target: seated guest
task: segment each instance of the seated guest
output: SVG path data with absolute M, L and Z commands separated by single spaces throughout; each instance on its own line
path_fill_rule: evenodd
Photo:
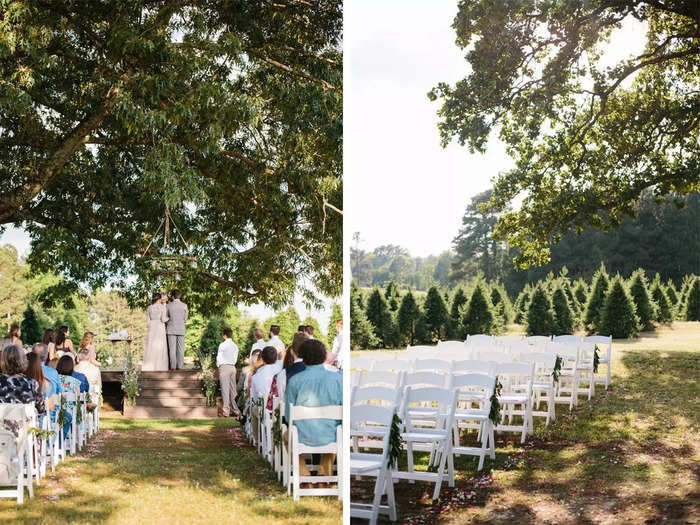
M 55 350 L 55 333 L 53 329 L 46 329 L 43 336 L 42 340 L 42 344 L 47 345 L 49 355 L 49 359 L 54 359 L 56 351 Z
M 57 359 L 50 360 L 56 364 L 49 366 L 49 353 L 48 346 L 42 343 L 38 343 L 33 346 L 33 353 L 37 354 L 43 364 L 41 366 L 44 376 L 51 384 L 45 395 L 49 397 L 64 392 L 63 384 L 56 369 Z M 63 429 L 64 436 L 69 433 L 72 421 L 72 412 L 65 413 L 66 419 Z M 51 420 L 55 422 L 60 408 L 57 404 L 50 413 Z
M 78 372 L 74 372 L 75 363 L 73 358 L 68 355 L 64 355 L 59 360 L 56 369 L 62 382 L 63 386 L 65 390 L 76 388 L 81 392 L 85 392 L 89 391 L 89 383 L 86 376 Z
M 74 349 L 73 345 L 72 340 L 69 339 L 70 331 L 66 325 L 59 327 L 58 334 L 56 338 L 56 353 L 59 358 L 65 354 L 70 354 L 74 359 Z
M 306 333 L 307 334 L 309 339 L 314 339 L 314 327 L 311 325 L 305 325 L 302 331 Z
M 4 348 L 0 357 L 0 369 L 2 372 L 0 375 L 0 403 L 17 403 L 26 404 L 33 403 L 38 414 L 45 414 L 45 405 L 44 398 L 41 392 L 39 383 L 35 379 L 28 377 L 24 374 L 27 368 L 27 359 L 22 347 L 15 345 L 9 345 Z
M 22 341 L 20 337 L 21 333 L 19 324 L 13 323 L 10 328 L 7 338 L 9 342 L 9 345 L 16 345 L 21 347 L 23 346 Z
M 276 348 L 279 355 L 283 354 L 286 347 L 285 345 L 279 337 L 280 329 L 280 325 L 271 325 L 269 331 L 269 339 L 266 346 L 271 346 Z
M 249 364 L 253 364 L 253 354 L 256 350 L 260 352 L 267 344 L 264 339 L 264 334 L 262 329 L 256 328 L 254 331 L 254 335 L 255 343 L 251 347 L 249 355 Z
M 26 376 L 34 379 L 38 382 L 40 388 L 40 392 L 45 400 L 47 412 L 52 412 L 54 409 L 54 402 L 52 397 L 53 395 L 53 385 L 51 381 L 43 375 L 41 360 L 39 355 L 32 351 L 27 356 L 27 370 L 25 373 Z
M 274 377 L 267 402 L 267 409 L 272 410 L 274 396 L 284 400 L 286 385 L 291 377 L 306 368 L 298 354 L 299 349 L 304 342 L 310 338 L 304 331 L 300 331 L 294 334 L 292 345 L 287 349 L 283 363 L 283 369 Z M 282 419 L 286 424 L 286 415 Z
M 88 351 L 88 361 L 92 364 L 97 367 L 101 367 L 101 363 L 97 360 L 95 347 L 93 343 L 94 343 L 94 334 L 88 330 L 84 335 L 78 350 L 78 354 L 80 351 L 80 349 L 86 348 Z
M 273 378 L 281 369 L 281 362 L 277 360 L 278 354 L 276 348 L 268 346 L 263 349 L 262 354 L 263 366 L 259 367 L 252 377 L 251 384 L 250 398 L 254 400 L 267 395 L 270 389 Z
M 326 348 L 320 340 L 306 340 L 301 346 L 299 351 L 305 366 L 304 370 L 296 374 L 288 381 L 285 394 L 287 419 L 289 419 L 290 405 L 313 407 L 333 405 L 342 405 L 343 398 L 342 373 L 329 371 L 323 366 L 326 359 Z M 309 446 L 321 446 L 326 445 L 336 440 L 336 430 L 341 420 L 315 419 L 295 422 L 298 430 L 299 441 Z M 332 470 L 335 454 L 322 454 L 319 467 L 319 475 L 328 476 L 332 474 Z M 302 461 L 300 465 L 300 475 L 309 476 L 308 470 Z M 283 441 L 288 444 L 288 436 L 284 436 Z
M 102 384 L 101 381 L 101 373 L 99 368 L 90 361 L 90 351 L 87 347 L 83 347 L 78 350 L 78 362 L 74 368 L 74 373 L 78 373 L 84 375 L 87 379 L 90 385 L 101 389 Z

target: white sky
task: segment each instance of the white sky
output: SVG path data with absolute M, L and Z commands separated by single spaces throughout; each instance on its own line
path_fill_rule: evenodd
M 455 144 L 442 149 L 437 127 L 439 102 L 430 102 L 425 94 L 439 82 L 453 83 L 467 75 L 467 64 L 455 42 L 455 34 L 451 25 L 457 10 L 457 1 L 395 0 L 353 0 L 345 3 L 344 59 L 349 63 L 344 81 L 345 111 L 344 131 L 346 228 L 361 232 L 363 250 L 370 250 L 381 244 L 397 244 L 405 247 L 415 256 L 437 254 L 449 248 L 460 227 L 462 215 L 472 196 L 489 188 L 491 179 L 513 165 L 502 143 L 493 138 L 485 155 L 470 155 L 468 149 Z M 628 25 L 613 40 L 611 58 L 618 59 L 639 48 L 643 32 L 638 24 Z

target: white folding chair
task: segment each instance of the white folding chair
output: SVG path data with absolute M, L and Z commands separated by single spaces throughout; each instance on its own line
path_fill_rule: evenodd
M 32 436 L 28 431 L 28 421 L 32 420 L 26 416 L 34 407 L 27 407 L 22 404 L 2 403 L 0 407 L 0 487 L 6 487 L 0 490 L 0 497 L 11 498 L 16 498 L 17 503 L 22 504 L 24 500 L 24 492 L 26 488 L 31 499 L 33 496 L 33 457 L 34 457 Z
M 360 371 L 365 370 L 371 370 L 374 362 L 374 358 L 364 357 L 351 357 L 350 366 L 351 370 L 356 370 Z
M 568 334 L 563 334 L 561 335 L 557 335 L 552 337 L 552 341 L 554 342 L 574 344 L 579 344 L 581 341 L 581 337 L 576 335 Z
M 587 343 L 579 343 L 579 362 L 577 366 L 578 373 L 577 395 L 583 394 L 587 394 L 589 402 L 594 395 L 595 391 L 594 353 L 596 347 L 595 343 L 585 342 Z M 585 384 L 585 388 L 582 388 L 582 384 Z
M 448 352 L 459 355 L 462 354 L 462 358 L 468 358 L 470 350 L 468 346 L 462 341 L 451 340 L 449 341 L 438 341 L 437 345 L 437 349 L 440 354 Z
M 383 371 L 365 371 L 360 373 L 357 384 L 353 385 L 362 387 L 371 386 L 384 386 L 396 389 L 402 388 L 403 384 L 403 372 Z
M 598 347 L 600 352 L 599 355 L 599 365 L 606 365 L 606 374 L 604 378 L 597 378 L 594 380 L 605 384 L 605 388 L 608 389 L 611 382 L 611 359 L 612 337 L 611 335 L 607 336 L 602 336 L 590 336 L 584 337 L 583 342 L 586 343 L 592 343 L 600 346 Z
M 520 361 L 534 364 L 533 397 L 533 402 L 532 417 L 545 417 L 545 425 L 556 418 L 555 409 L 555 386 L 552 374 L 556 361 L 557 355 L 547 352 L 531 352 L 518 354 L 518 360 Z M 547 411 L 542 411 L 538 410 L 543 400 L 547 405 Z
M 77 391 L 73 390 L 68 390 L 61 394 L 65 403 L 66 410 L 70 413 L 72 418 L 70 431 L 68 435 L 63 437 L 63 448 L 72 455 L 76 455 L 78 444 L 78 435 L 77 412 L 79 401 L 79 395 Z
M 479 360 L 484 361 L 499 363 L 512 362 L 514 357 L 502 351 L 495 350 L 493 351 L 479 351 L 477 354 Z
M 481 373 L 489 375 L 492 375 L 494 362 L 471 359 L 467 360 L 453 361 L 453 375 L 468 373 Z
M 478 470 L 482 471 L 485 457 L 487 453 L 491 459 L 495 459 L 495 445 L 493 424 L 489 418 L 491 407 L 491 398 L 495 382 L 495 377 L 489 375 L 476 373 L 458 375 L 453 378 L 453 387 L 457 393 L 457 404 L 454 417 L 453 436 L 453 452 L 455 456 L 466 455 L 473 455 L 479 457 Z M 477 437 L 481 442 L 481 447 L 461 446 L 460 441 L 460 433 L 461 429 L 478 429 Z
M 488 347 L 495 346 L 496 342 L 495 341 L 494 336 L 486 334 L 476 334 L 472 335 L 467 335 L 465 342 L 468 347 Z
M 528 344 L 541 346 L 545 345 L 552 340 L 551 336 L 545 336 L 538 335 L 534 336 L 529 336 L 524 339 Z
M 406 445 L 408 461 L 408 471 L 398 470 L 392 473 L 394 478 L 407 479 L 411 482 L 417 480 L 435 483 L 433 494 L 433 500 L 438 500 L 443 480 L 447 479 L 449 486 L 454 487 L 454 460 L 452 452 L 452 429 L 454 418 L 456 399 L 455 392 L 450 389 L 434 387 L 420 388 L 413 388 L 406 385 L 403 401 L 402 419 L 405 430 L 401 436 Z M 430 452 L 430 467 L 437 467 L 436 472 L 426 471 L 414 471 L 414 450 L 426 450 Z M 415 411 L 420 413 L 416 419 L 411 415 Z M 430 407 L 432 413 L 428 414 L 425 407 Z M 431 418 L 430 425 L 426 425 L 425 420 Z
M 350 517 L 369 519 L 370 525 L 375 525 L 380 513 L 388 515 L 391 521 L 397 520 L 392 474 L 388 466 L 391 428 L 400 392 L 396 391 L 394 395 L 394 401 L 387 406 L 367 405 L 357 405 L 352 407 L 350 416 L 352 428 L 369 426 L 384 429 L 381 438 L 381 453 L 377 454 L 354 452 L 350 452 L 350 474 L 358 476 L 376 476 L 373 498 L 371 504 L 360 502 L 353 498 L 350 505 Z M 387 505 L 381 505 L 382 498 L 386 493 L 387 499 Z M 363 398 L 372 394 L 361 394 L 357 397 Z
M 397 359 L 391 359 L 387 360 L 375 361 L 372 371 L 381 371 L 406 372 L 411 370 L 411 362 Z
M 354 388 L 351 393 L 351 411 L 354 407 L 369 404 L 376 406 L 391 406 L 398 405 L 400 396 L 402 390 L 384 386 L 365 386 Z M 350 434 L 354 451 L 359 452 L 361 447 L 368 448 L 375 448 L 382 444 L 376 440 L 382 437 L 388 429 L 374 425 L 362 425 L 364 426 L 353 425 L 350 430 Z
M 293 497 L 296 502 L 302 496 L 335 496 L 342 500 L 342 480 L 343 476 L 342 463 L 343 448 L 342 443 L 342 424 L 338 425 L 336 431 L 336 440 L 328 444 L 320 446 L 310 446 L 299 441 L 298 429 L 294 422 L 319 419 L 343 420 L 342 406 L 338 405 L 313 407 L 297 406 L 292 404 L 288 415 L 289 427 L 289 446 L 292 474 Z M 302 454 L 335 454 L 337 459 L 337 470 L 335 476 L 302 476 L 300 472 L 300 462 Z M 299 484 L 303 483 L 336 483 L 338 488 L 308 488 L 302 489 Z
M 499 346 L 506 348 L 508 348 L 510 345 L 522 342 L 523 340 L 522 336 L 507 335 L 503 336 L 495 336 L 495 343 Z
M 431 371 L 443 373 L 451 373 L 452 369 L 452 362 L 440 359 L 417 359 L 414 361 L 413 370 L 414 372 L 421 371 Z
M 577 346 L 573 346 L 562 343 L 550 343 L 547 347 L 547 352 L 555 355 L 561 358 L 561 369 L 559 373 L 559 379 L 555 386 L 555 395 L 554 400 L 556 404 L 568 404 L 571 411 L 578 403 L 579 350 Z
M 496 428 L 496 432 L 521 432 L 521 443 L 525 442 L 526 436 L 533 433 L 532 404 L 532 387 L 534 379 L 534 364 L 513 362 L 511 363 L 500 363 L 496 366 L 497 374 L 503 386 L 502 395 L 498 398 L 502 408 L 502 422 Z M 513 416 L 521 416 L 523 422 L 519 425 L 513 423 Z M 503 422 L 507 417 L 508 423 Z

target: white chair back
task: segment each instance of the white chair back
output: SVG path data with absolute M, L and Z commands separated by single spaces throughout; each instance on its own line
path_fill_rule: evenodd
M 452 370 L 452 362 L 439 359 L 416 359 L 414 363 L 413 370 L 416 371 L 433 371 L 446 373 L 450 373 Z
M 449 388 L 451 380 L 451 374 L 444 374 L 427 371 L 419 371 L 415 372 L 409 372 L 404 375 L 404 382 L 405 386 L 417 387 L 432 386 Z
M 461 360 L 453 362 L 453 373 L 455 377 L 459 374 L 470 373 L 476 373 L 491 374 L 492 370 L 492 363 L 488 361 L 476 360 Z
M 394 389 L 401 388 L 403 385 L 403 372 L 384 371 L 379 370 L 361 372 L 356 386 L 366 387 L 369 386 L 385 386 Z
M 372 371 L 394 371 L 392 372 L 411 371 L 411 363 L 407 361 L 396 359 L 387 360 L 375 361 Z

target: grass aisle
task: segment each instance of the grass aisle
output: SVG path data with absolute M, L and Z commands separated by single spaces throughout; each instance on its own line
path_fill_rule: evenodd
M 35 489 L 35 498 L 18 507 L 14 500 L 0 499 L 0 523 L 93 523 L 150 524 L 241 523 L 336 524 L 340 522 L 341 504 L 334 498 L 306 498 L 295 504 L 278 483 L 268 465 L 251 447 L 240 447 L 240 432 L 233 420 L 149 420 L 105 419 L 100 432 L 81 454 L 67 459 Z
M 661 327 L 654 333 L 644 333 L 639 339 L 613 342 L 613 386 L 607 394 L 601 384 L 591 404 L 581 396 L 578 408 L 571 414 L 561 405 L 557 406 L 558 420 L 546 429 L 541 418 L 535 419 L 535 436 L 523 448 L 514 434 L 497 435 L 496 462 L 486 461 L 484 470 L 477 478 L 476 459 L 461 457 L 455 463 L 457 478 L 456 489 L 443 489 L 439 505 L 431 506 L 432 485 L 401 481 L 396 490 L 400 522 L 405 523 L 643 523 L 700 523 L 700 332 L 700 323 L 674 323 L 673 328 Z M 368 499 L 370 484 L 353 482 L 352 491 Z M 427 455 L 422 455 L 420 468 L 427 468 Z

